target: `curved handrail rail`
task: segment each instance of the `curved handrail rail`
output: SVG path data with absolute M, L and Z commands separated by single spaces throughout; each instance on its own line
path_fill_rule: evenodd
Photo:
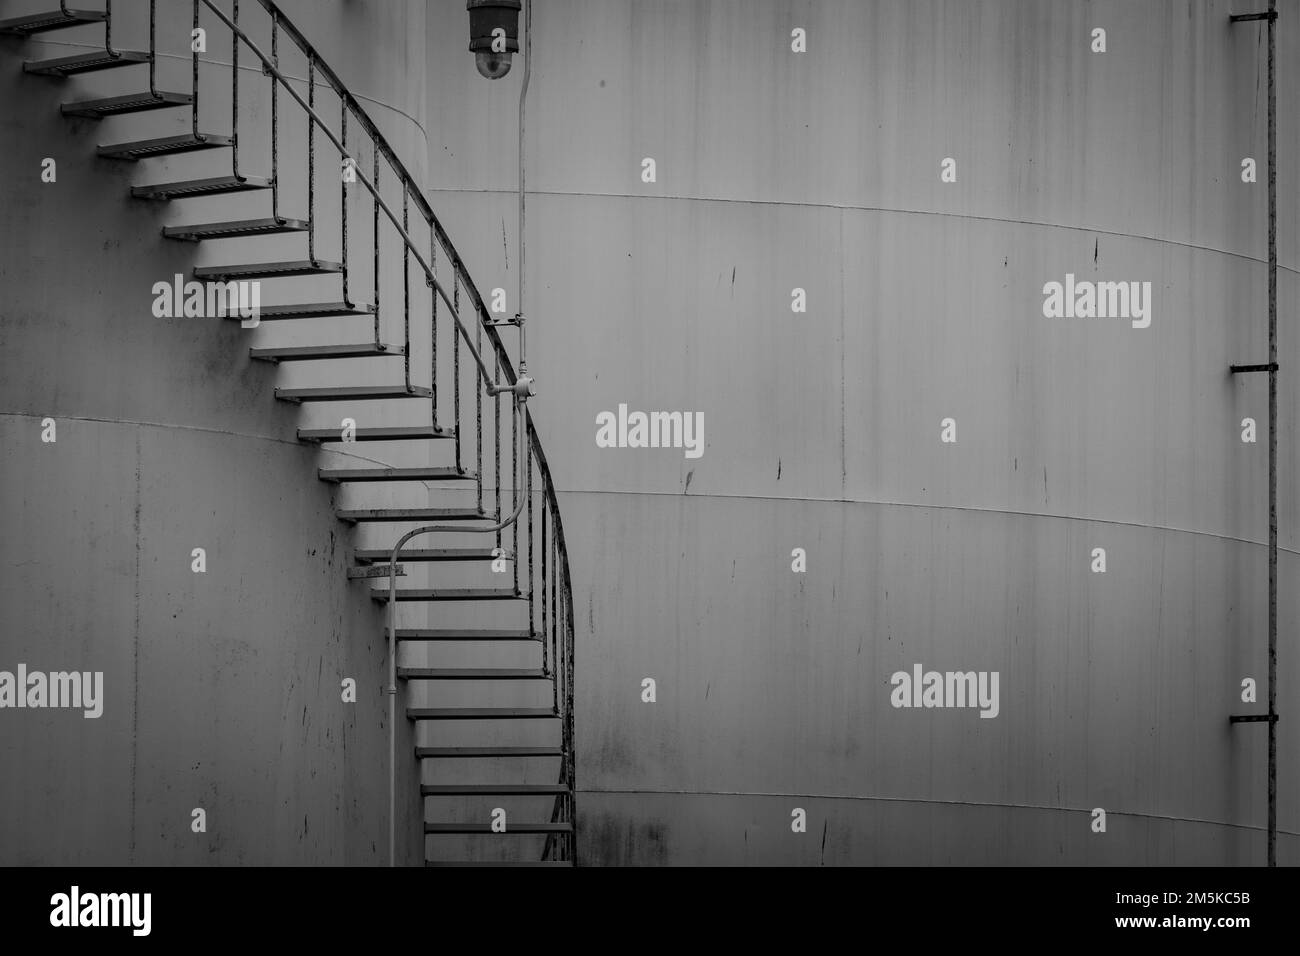
M 279 25 L 301 50 L 315 60 L 318 69 L 377 144 L 397 173 L 408 183 L 416 181 L 368 114 L 335 72 L 272 0 L 257 0 L 276 19 Z M 507 384 L 512 387 L 518 383 L 518 374 L 495 326 L 484 320 L 488 310 L 477 285 L 447 232 L 423 194 L 416 191 L 411 194 L 428 225 L 434 230 L 439 244 L 448 254 L 452 267 L 461 277 L 474 309 L 501 365 Z M 562 565 L 566 587 L 571 595 L 571 583 L 563 530 L 551 472 L 530 413 L 526 417 L 531 446 L 544 482 L 547 498 L 555 507 L 557 546 L 564 558 Z M 467 345 L 474 345 L 461 327 L 461 333 Z M 211 0 L 202 1 L 221 16 Z M 407 242 L 413 253 L 419 251 L 412 242 Z
M 564 640 L 564 676 L 565 700 L 563 710 L 565 745 L 563 776 L 569 783 L 571 791 L 576 788 L 573 729 L 573 645 L 575 633 L 571 575 L 566 542 L 553 476 L 525 398 L 531 393 L 531 380 L 517 371 L 494 325 L 487 319 L 488 311 L 480 291 L 453 242 L 422 192 L 413 185 L 417 182 L 367 112 L 327 62 L 273 0 L 257 0 L 272 18 L 273 28 L 282 31 L 308 59 L 342 103 L 344 120 L 349 111 L 404 184 L 404 205 L 408 195 L 446 255 L 457 279 L 469 295 L 471 307 L 478 318 L 478 326 L 490 343 L 506 386 L 495 385 L 453 303 L 413 239 L 359 168 L 354 170 L 358 180 L 369 190 L 377 205 L 383 208 L 400 238 L 426 275 L 429 285 L 441 294 L 459 334 L 478 363 L 488 395 L 512 393 L 521 406 L 528 445 L 541 477 L 543 503 L 551 518 L 558 576 L 555 615 L 563 608 L 561 630 Z M 344 157 L 354 158 L 310 105 L 304 102 L 270 57 L 211 0 L 201 0 L 262 62 L 264 71 L 282 85 L 330 139 Z

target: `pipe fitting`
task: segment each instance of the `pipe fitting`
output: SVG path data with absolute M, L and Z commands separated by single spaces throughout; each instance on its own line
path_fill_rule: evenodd
M 486 383 L 488 394 L 494 396 L 505 394 L 513 395 L 520 404 L 525 404 L 528 398 L 536 394 L 535 379 L 525 374 L 520 374 L 513 385 L 496 385 L 492 383 Z

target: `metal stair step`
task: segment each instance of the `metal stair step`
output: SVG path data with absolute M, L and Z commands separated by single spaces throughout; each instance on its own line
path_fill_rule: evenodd
M 257 218 L 253 219 L 163 227 L 164 237 L 187 241 L 201 241 L 207 239 L 236 238 L 259 235 L 267 235 L 307 231 L 308 225 L 306 221 L 294 219 Z
M 148 111 L 157 109 L 192 105 L 192 94 L 173 92 L 159 92 L 155 94 L 148 91 L 143 92 L 61 104 L 62 115 L 98 119 L 109 116 Z
M 51 59 L 25 62 L 23 68 L 25 72 L 40 75 L 67 76 L 100 70 L 144 63 L 149 63 L 150 57 L 149 53 L 137 51 L 117 51 L 115 56 L 102 49 L 87 53 Z
M 225 175 L 221 176 L 131 186 L 131 193 L 134 198 L 163 201 L 191 196 L 205 196 L 268 189 L 271 184 L 266 177 Z M 163 234 L 171 238 L 189 238 L 179 233 L 169 233 L 169 230 L 201 230 L 221 226 L 239 225 L 237 223 L 219 223 L 208 226 L 166 227 Z M 296 223 L 302 230 L 306 229 L 307 223 L 289 219 L 287 223 Z M 250 220 L 251 223 L 274 223 L 274 220 Z M 296 227 L 277 230 L 286 232 L 300 230 Z M 242 234 L 251 235 L 266 234 L 260 232 L 247 232 Z
M 543 640 L 542 634 L 525 630 L 497 629 L 484 629 L 474 630 L 458 629 L 398 628 L 395 636 L 398 641 L 461 642 L 504 641 L 511 642 L 535 642 Z
M 417 759 L 512 757 L 524 758 L 537 757 L 554 757 L 563 756 L 563 749 L 559 747 L 419 747 L 415 748 Z
M 193 271 L 195 279 L 207 279 L 223 281 L 235 279 L 292 277 L 296 276 L 319 275 L 341 273 L 342 265 L 336 262 L 303 260 L 285 261 L 217 266 L 206 266 L 196 267 Z
M 106 18 L 104 11 L 80 10 L 69 8 L 66 13 L 61 9 L 0 20 L 0 33 L 27 36 L 41 32 L 93 23 L 103 22 Z
M 397 674 L 399 678 L 410 680 L 550 680 L 549 676 L 540 669 L 510 669 L 502 668 L 474 669 L 470 668 L 446 669 L 415 667 L 397 667 Z
M 217 148 L 229 147 L 232 143 L 231 137 L 218 135 L 186 133 L 181 135 L 161 137 L 109 145 L 99 145 L 98 150 L 99 157 L 132 161 L 155 156 L 171 155 Z
M 319 469 L 318 474 L 320 480 L 337 483 L 345 482 L 397 481 L 456 480 L 474 480 L 474 475 L 449 467 L 414 467 L 408 468 L 336 469 Z
M 260 321 L 291 320 L 324 317 L 373 315 L 376 309 L 372 304 L 339 302 L 287 304 L 264 306 L 258 312 Z M 240 319 L 237 313 L 229 318 Z
M 373 342 L 351 345 L 330 345 L 250 348 L 249 353 L 252 359 L 276 363 L 294 361 L 311 361 L 373 357 L 402 357 L 406 353 L 403 345 L 386 345 L 382 347 Z
M 452 562 L 465 561 L 494 560 L 497 556 L 492 548 L 446 548 L 442 549 L 410 549 L 401 551 L 400 560 L 412 562 L 429 561 L 447 561 Z M 388 563 L 391 558 L 391 552 L 380 549 L 358 549 L 353 556 L 358 563 L 379 562 Z M 501 557 L 507 560 L 513 559 L 513 553 L 503 550 Z
M 458 601 L 499 600 L 526 600 L 527 596 L 510 589 L 397 589 L 397 601 L 424 601 L 435 602 Z M 387 589 L 371 589 L 371 599 L 386 603 L 389 595 Z
M 353 441 L 395 441 L 449 439 L 455 438 L 455 429 L 443 429 L 436 426 L 400 426 L 396 427 L 357 427 L 353 437 Z M 342 442 L 341 428 L 315 429 L 300 429 L 297 433 L 300 441 Z
M 417 386 L 407 387 L 403 385 L 381 385 L 373 386 L 276 388 L 275 397 L 280 400 L 300 404 L 307 402 L 380 400 L 418 398 L 430 398 L 433 392 L 428 388 Z
M 558 714 L 548 708 L 407 708 L 407 718 L 413 720 L 467 720 L 490 719 L 536 719 L 557 718 Z
M 413 508 L 411 509 L 371 509 L 341 510 L 336 511 L 336 517 L 349 523 L 366 522 L 393 522 L 439 520 L 478 520 L 490 517 L 476 509 L 434 508 Z
M 569 792 L 565 784 L 514 784 L 484 783 L 482 784 L 424 784 L 420 786 L 421 796 L 497 795 L 508 796 L 524 796 L 565 794 Z
M 494 862 L 474 861 L 436 861 L 426 860 L 425 867 L 522 867 L 545 866 L 572 867 L 573 863 L 569 861 L 541 860 Z
M 507 823 L 505 830 L 500 832 L 493 831 L 491 823 L 446 823 L 425 821 L 424 832 L 428 834 L 487 834 L 500 836 L 512 834 L 569 833 L 573 831 L 573 824 L 566 822 L 526 823 Z

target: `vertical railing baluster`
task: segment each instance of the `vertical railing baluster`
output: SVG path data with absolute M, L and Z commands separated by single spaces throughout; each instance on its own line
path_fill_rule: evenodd
M 340 169 L 341 191 L 341 233 L 340 264 L 342 284 L 342 298 L 345 308 L 351 308 L 352 304 L 349 294 L 348 231 L 348 178 Z M 340 142 L 343 146 L 343 157 L 351 159 L 347 151 L 347 117 L 349 110 L 345 97 L 340 93 L 341 117 L 341 131 Z M 349 164 L 350 171 L 355 172 L 355 162 Z M 381 344 L 377 340 L 375 345 Z
M 238 78 L 239 72 L 240 46 L 238 33 L 232 28 L 232 127 L 231 140 L 232 174 L 236 180 L 240 179 L 238 158 L 239 152 L 238 142 L 239 88 Z M 232 18 L 235 28 L 239 25 L 239 0 L 232 0 L 233 6 Z
M 477 509 L 479 513 L 483 515 L 483 482 L 482 449 L 483 428 L 482 401 L 484 388 L 483 373 L 476 364 L 475 394 L 476 412 L 476 478 Z M 482 354 L 481 336 L 482 332 L 482 315 L 480 310 L 476 310 L 475 333 L 475 343 L 477 351 Z M 499 481 L 499 476 L 494 476 L 495 480 Z
M 149 49 L 149 91 L 152 99 L 160 99 L 156 81 L 156 63 L 157 59 L 156 42 L 156 0 L 150 0 L 149 19 L 149 30 L 150 34 Z M 61 8 L 66 12 L 66 0 L 61 0 Z
M 192 108 L 191 112 L 192 130 L 193 135 L 197 138 L 199 134 L 199 54 L 194 37 L 199 28 L 199 0 L 194 0 L 193 9 L 193 21 L 191 38 L 192 56 Z M 111 47 L 111 43 L 108 43 L 107 37 L 111 31 L 111 0 L 106 3 L 107 14 L 106 27 L 106 42 Z
M 527 530 L 526 541 L 528 557 L 527 562 L 529 633 L 536 633 L 535 620 L 533 549 L 533 513 L 532 490 L 532 450 L 530 442 L 527 449 L 526 488 Z M 516 546 L 515 562 L 517 567 L 519 557 L 518 550 Z
M 372 133 L 373 155 L 373 184 L 375 192 L 373 198 L 373 286 L 374 334 L 376 343 L 381 342 L 380 317 L 380 245 L 379 218 L 380 174 L 378 141 Z M 409 341 L 405 345 L 409 353 Z
M 548 636 L 548 611 L 546 582 L 547 556 L 546 542 L 547 538 L 547 520 L 546 509 L 543 505 L 540 514 L 540 549 L 541 563 L 540 567 L 542 588 L 540 616 L 540 628 L 538 632 L 542 644 L 544 671 L 548 668 L 550 661 L 550 652 Z M 553 674 L 554 679 L 558 681 L 558 676 Z
M 568 577 L 566 560 L 564 591 L 565 599 L 565 610 L 564 625 L 566 652 L 566 682 L 565 727 L 569 742 L 567 759 L 568 773 L 568 787 L 570 795 L 570 818 L 573 823 L 572 840 L 574 859 L 576 863 L 576 742 L 574 732 L 574 633 L 571 582 Z M 553 499 L 558 513 L 558 497 Z
M 411 376 L 411 337 L 410 330 L 409 247 L 403 242 L 403 309 L 405 352 L 404 359 L 406 392 L 410 392 L 412 387 Z M 402 176 L 403 200 L 403 228 L 409 235 L 409 204 L 410 184 Z
M 494 468 L 496 492 L 496 518 L 498 522 L 502 519 L 501 503 L 502 499 L 501 444 L 501 419 L 500 415 L 501 397 L 499 393 L 493 398 L 495 411 L 494 436 Z M 502 380 L 500 354 L 496 352 L 495 365 L 495 385 L 500 386 Z M 500 548 L 502 539 L 501 532 L 498 528 L 495 536 L 496 540 L 496 547 Z
M 564 817 L 569 826 L 565 841 L 565 852 L 564 859 L 571 861 L 575 859 L 576 824 L 575 820 L 573 783 L 569 776 L 568 766 L 567 762 L 572 754 L 570 748 L 569 755 L 562 759 L 566 762 L 563 769 L 564 781 L 566 788 L 564 799 L 565 810 Z M 564 589 L 561 589 L 561 631 L 566 626 L 562 623 L 568 619 L 568 597 Z M 566 733 L 570 738 L 569 748 L 572 747 L 571 734 Z M 568 726 L 568 715 L 566 714 L 566 729 Z
M 454 403 L 455 433 L 455 456 L 456 468 L 458 473 L 463 471 L 461 447 L 461 420 L 460 416 L 461 394 L 459 372 L 460 364 L 459 357 L 460 351 L 459 344 L 461 336 L 453 331 L 453 349 L 454 389 L 453 393 Z M 453 303 L 455 314 L 460 315 L 460 267 L 459 262 L 453 260 Z
M 431 315 L 431 421 L 435 428 L 439 428 L 438 409 L 437 335 L 437 315 L 439 295 L 430 283 L 432 304 Z M 437 269 L 437 251 L 436 234 L 432 224 L 430 224 L 430 254 L 429 259 L 430 267 L 436 277 Z
M 518 474 L 518 421 L 519 415 L 512 414 L 511 419 L 510 473 L 513 477 Z M 520 593 L 518 567 L 519 541 L 519 522 L 515 521 L 512 528 L 513 539 L 512 546 L 512 565 L 514 590 L 516 594 Z M 518 486 L 517 479 L 512 478 L 512 487 L 511 502 L 512 514 L 518 510 L 518 495 L 522 493 L 522 489 Z M 524 415 L 528 414 L 524 408 Z
M 548 623 L 549 631 L 545 637 L 552 649 L 552 660 L 556 672 L 554 710 L 558 715 L 563 716 L 564 685 L 563 653 L 562 644 L 556 638 L 561 619 L 561 609 L 557 595 L 553 588 L 554 583 L 559 573 L 559 567 L 553 567 L 551 574 L 544 586 L 547 591 L 551 592 L 552 613 Z M 551 530 L 550 546 L 553 560 L 557 560 L 557 539 L 554 513 L 548 504 L 546 509 L 548 513 Z
M 315 250 L 315 235 L 316 217 L 314 207 L 314 158 L 315 124 L 308 115 L 307 123 L 308 132 L 308 260 L 314 266 L 317 261 Z M 308 106 L 314 109 L 315 73 L 315 56 L 309 52 L 308 57 Z
M 567 782 L 568 788 L 567 802 L 568 806 L 568 818 L 571 825 L 569 835 L 568 859 L 576 863 L 576 780 L 573 770 L 575 759 L 571 753 L 570 758 L 570 774 Z M 572 595 L 566 592 L 565 605 L 566 603 L 565 620 L 571 619 L 569 605 Z M 569 718 L 570 737 L 572 741 L 572 714 Z
M 551 577 L 552 597 L 551 639 L 553 643 L 559 616 L 560 608 L 555 596 L 554 581 L 558 575 L 557 536 L 554 531 L 554 519 L 552 519 L 553 528 L 552 537 L 552 573 Z M 560 679 L 557 673 L 557 680 L 554 685 L 556 698 L 552 706 L 561 720 L 562 753 L 559 782 L 564 783 L 566 775 L 567 745 L 565 738 L 559 691 Z M 563 795 L 560 800 L 560 819 L 567 823 L 567 801 Z M 561 843 L 562 855 L 567 848 L 567 840 Z M 557 671 L 561 670 L 558 663 L 557 655 Z
M 271 179 L 272 201 L 271 205 L 272 217 L 275 221 L 280 222 L 279 205 L 278 160 L 278 96 L 279 82 L 272 76 L 271 87 Z M 278 48 L 279 31 L 278 26 L 279 12 L 274 9 L 271 13 L 271 59 L 276 69 L 279 69 Z M 344 282 L 346 291 L 346 270 L 344 270 Z
M 559 575 L 559 568 L 555 561 L 555 519 L 553 514 L 551 520 L 551 633 L 551 659 L 557 662 L 559 661 L 559 649 L 555 642 L 555 625 L 559 619 L 559 606 L 555 601 L 555 580 Z M 559 685 L 556 683 L 554 705 L 556 714 L 560 713 Z

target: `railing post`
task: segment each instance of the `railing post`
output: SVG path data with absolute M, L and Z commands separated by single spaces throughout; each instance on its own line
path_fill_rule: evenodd
M 152 98 L 156 99 L 160 98 L 156 82 L 156 63 L 157 59 L 156 40 L 156 0 L 150 0 L 149 19 L 149 91 Z M 61 0 L 60 9 L 67 16 L 66 0 Z
M 540 554 L 541 558 L 540 579 L 542 587 L 540 617 L 540 628 L 538 632 L 542 644 L 544 668 L 551 667 L 550 673 L 554 676 L 556 672 L 554 668 L 554 659 L 551 653 L 548 612 L 547 577 L 547 514 L 548 508 L 544 502 L 540 516 Z M 558 715 L 558 699 L 553 696 L 553 708 Z M 530 562 L 531 560 L 531 541 L 530 543 Z
M 432 295 L 431 322 L 431 422 L 435 428 L 439 427 L 438 414 L 438 381 L 437 358 L 437 316 L 438 294 L 433 290 Z M 436 254 L 437 249 L 435 231 L 430 224 L 430 265 L 436 276 L 437 263 Z
M 532 472 L 532 453 L 531 442 L 528 442 L 526 457 L 527 464 L 525 497 L 528 514 L 528 525 L 526 541 L 528 555 L 527 566 L 529 629 L 530 634 L 535 633 L 534 600 L 533 534 Z M 517 567 L 519 556 L 517 546 L 515 556 Z
M 348 178 L 340 170 L 341 190 L 341 229 L 340 262 L 342 289 L 342 300 L 346 308 L 351 308 L 353 304 L 349 294 L 348 212 Z M 340 140 L 343 147 L 340 153 L 342 162 L 347 159 L 355 168 L 355 162 L 346 152 L 348 104 L 344 98 L 340 96 L 341 114 L 341 129 Z M 382 344 L 376 341 L 376 345 Z
M 379 157 L 378 140 L 372 134 L 373 154 L 373 168 L 372 173 L 374 190 L 373 197 L 373 279 L 374 335 L 376 344 L 381 343 L 380 276 L 379 194 L 380 196 Z M 409 356 L 409 340 L 404 343 Z
M 408 392 L 412 390 L 411 373 L 410 295 L 409 278 L 409 247 L 403 246 L 403 311 L 405 352 L 404 361 L 405 387 Z M 403 196 L 403 226 L 409 233 L 409 192 L 410 186 L 403 176 L 402 180 Z
M 239 85 L 238 81 L 240 46 L 238 31 L 239 13 L 239 0 L 232 0 L 233 5 L 232 18 L 235 26 L 232 30 L 232 122 L 231 142 L 232 174 L 236 179 L 240 179 L 238 156 L 239 152 L 238 143 Z
M 278 97 L 279 83 L 272 76 L 271 89 L 271 162 L 272 218 L 281 223 L 279 211 L 278 152 Z M 271 60 L 278 71 L 278 21 L 279 17 L 278 10 L 272 10 L 271 15 Z M 344 275 L 345 301 L 346 299 L 346 269 Z M 346 237 L 346 222 L 344 228 L 344 237 Z M 344 136 L 346 136 L 346 128 L 344 124 Z
M 482 385 L 486 383 L 482 371 L 476 371 L 475 401 L 476 411 L 476 473 L 477 509 L 479 513 L 483 513 L 483 427 L 482 400 L 483 390 Z M 483 316 L 476 311 L 475 338 L 475 346 L 481 355 L 482 349 L 482 334 Z
M 461 399 L 460 376 L 459 372 L 460 336 L 456 335 L 453 339 L 453 380 L 455 462 L 458 473 L 463 471 L 461 450 L 462 436 L 460 409 Z M 458 313 L 460 306 L 460 271 L 458 263 L 453 263 L 453 307 Z
M 312 266 L 316 266 L 315 241 L 316 216 L 314 206 L 314 158 L 315 124 L 308 119 L 308 222 L 308 259 Z M 315 56 L 309 53 L 308 58 L 308 107 L 314 110 L 315 102 Z
M 511 562 L 512 568 L 514 589 L 516 594 L 520 593 L 519 580 L 519 527 L 517 523 L 513 526 L 512 557 Z M 518 433 L 518 418 L 515 414 L 511 417 L 511 474 L 515 473 L 520 469 L 517 460 L 519 438 Z M 511 500 L 512 508 L 517 505 L 517 496 L 523 491 L 516 484 L 512 484 L 512 496 Z
M 199 103 L 200 99 L 199 80 L 199 54 L 194 38 L 200 24 L 199 9 L 199 0 L 193 0 L 193 18 L 191 38 L 192 56 L 192 133 L 197 138 L 199 134 Z
M 496 505 L 495 512 L 499 519 L 501 512 L 502 496 L 501 473 L 501 419 L 500 415 L 501 397 L 500 392 L 493 398 L 494 406 L 494 478 Z M 501 385 L 501 368 L 500 355 L 497 354 L 495 362 L 495 384 Z M 500 547 L 502 539 L 500 529 L 496 535 L 496 547 Z

